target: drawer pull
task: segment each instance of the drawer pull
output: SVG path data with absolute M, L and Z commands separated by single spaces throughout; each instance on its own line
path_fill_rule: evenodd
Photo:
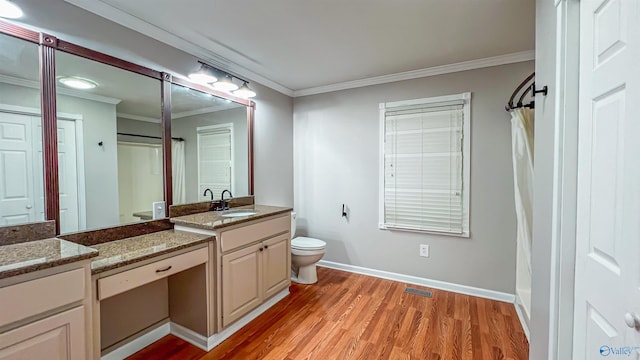
M 157 271 L 155 272 L 157 273 L 165 272 L 171 269 L 172 267 L 171 265 L 164 268 L 155 270 Z

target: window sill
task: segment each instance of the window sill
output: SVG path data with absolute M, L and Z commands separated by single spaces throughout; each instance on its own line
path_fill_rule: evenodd
M 412 228 L 397 226 L 392 226 L 384 224 L 379 224 L 378 228 L 381 230 L 396 231 L 409 232 L 427 234 L 448 236 L 466 238 L 470 238 L 470 234 L 468 230 L 461 233 L 456 233 L 441 231 L 430 230 L 424 229 Z

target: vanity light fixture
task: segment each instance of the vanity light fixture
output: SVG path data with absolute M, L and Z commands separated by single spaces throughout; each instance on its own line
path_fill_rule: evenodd
M 8 0 L 0 0 L 0 17 L 6 18 L 15 19 L 19 18 L 23 16 L 23 12 L 19 6 L 12 2 Z
M 232 82 L 232 80 L 231 76 L 227 74 L 223 78 L 216 82 L 212 84 L 213 87 L 218 90 L 228 92 L 238 89 L 238 85 Z
M 188 75 L 190 79 L 196 82 L 203 83 L 215 83 L 218 79 L 214 73 L 214 69 L 203 63 L 202 62 L 199 70 L 195 72 Z
M 94 89 L 98 84 L 91 80 L 79 77 L 72 76 L 68 77 L 62 77 L 57 80 L 64 85 L 71 88 L 83 90 Z
M 234 95 L 245 99 L 251 98 L 256 96 L 256 93 L 250 88 L 249 87 L 246 81 L 245 81 L 241 87 L 233 92 Z
M 248 86 L 249 82 L 248 81 L 214 67 L 202 61 L 198 61 L 200 68 L 196 71 L 188 75 L 188 76 L 192 81 L 204 84 L 208 84 L 217 90 L 229 93 L 244 99 L 248 99 L 256 96 L 256 93 Z M 244 84 L 240 87 L 232 81 L 235 79 L 243 83 Z

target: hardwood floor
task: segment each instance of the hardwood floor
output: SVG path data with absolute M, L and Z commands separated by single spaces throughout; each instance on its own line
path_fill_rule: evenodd
M 403 292 L 407 284 L 319 267 L 318 272 L 319 283 L 312 285 L 292 284 L 290 296 L 280 302 L 208 353 L 182 340 L 170 335 L 133 355 L 129 359 L 298 359 L 437 359 L 441 360 L 458 359 L 528 359 L 528 344 L 512 304 L 431 289 L 433 298 Z M 418 286 L 408 285 L 415 288 L 426 289 Z

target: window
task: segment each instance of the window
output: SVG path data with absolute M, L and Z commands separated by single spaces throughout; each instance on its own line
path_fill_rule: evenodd
M 203 195 L 206 188 L 212 190 L 213 194 L 221 194 L 223 190 L 227 189 L 233 192 L 233 173 L 232 169 L 233 159 L 233 123 L 207 126 L 197 128 L 198 155 L 199 192 L 200 200 L 205 201 L 209 200 L 208 196 Z
M 380 206 L 379 213 L 381 229 L 390 229 L 442 233 L 468 237 L 469 232 L 470 110 L 470 92 L 462 94 L 380 104 L 380 134 L 381 140 L 380 163 Z

